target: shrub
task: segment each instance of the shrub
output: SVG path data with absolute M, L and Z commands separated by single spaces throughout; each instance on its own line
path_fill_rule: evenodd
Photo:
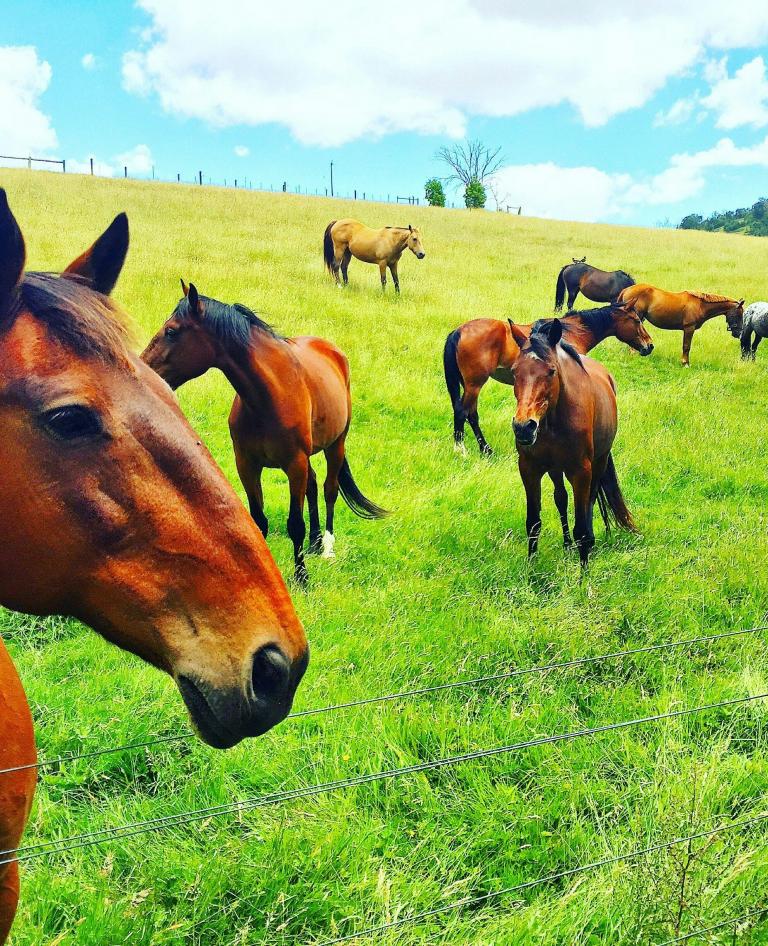
M 430 206 L 434 206 L 445 207 L 446 199 L 442 183 L 438 178 L 428 179 L 425 185 L 425 198 Z
M 464 196 L 466 207 L 470 209 L 480 209 L 484 207 L 486 202 L 486 190 L 482 183 L 477 179 L 473 179 L 466 187 Z

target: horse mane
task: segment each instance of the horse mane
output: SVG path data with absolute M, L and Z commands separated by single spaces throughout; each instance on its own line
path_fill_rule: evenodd
M 2 329 L 7 329 L 24 308 L 43 324 L 53 337 L 70 351 L 84 357 L 92 357 L 115 364 L 128 356 L 129 332 L 125 315 L 109 297 L 93 290 L 83 278 L 70 274 L 63 275 L 39 272 L 26 272 Z
M 227 304 L 205 296 L 199 296 L 204 305 L 205 316 L 204 321 L 211 331 L 225 346 L 237 349 L 246 349 L 252 344 L 252 329 L 275 339 L 286 340 L 272 326 L 247 307 L 239 303 Z M 177 308 L 177 313 L 182 320 L 190 317 L 189 304 L 184 299 Z
M 561 319 L 564 331 L 568 331 L 571 328 L 568 320 L 573 321 L 579 320 L 589 328 L 598 334 L 602 334 L 608 330 L 613 320 L 614 307 L 609 305 L 585 310 L 569 310 Z
M 527 346 L 535 354 L 543 360 L 547 360 L 554 349 L 549 342 L 543 331 L 552 320 L 550 319 L 539 319 L 532 327 Z M 580 353 L 568 342 L 561 338 L 558 344 L 582 369 L 586 370 L 583 363 Z
M 617 270 L 616 272 L 630 279 L 634 280 L 633 276 L 627 272 L 622 270 Z
M 722 302 L 731 302 L 735 303 L 735 300 L 725 296 L 715 294 L 700 292 L 688 291 L 688 294 L 705 302 L 715 303 Z

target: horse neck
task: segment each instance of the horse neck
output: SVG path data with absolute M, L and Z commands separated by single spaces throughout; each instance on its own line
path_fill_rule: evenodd
M 736 304 L 732 301 L 722 302 L 705 302 L 700 299 L 703 308 L 701 320 L 702 322 L 714 317 L 725 314 L 730 309 Z
M 243 402 L 249 407 L 258 411 L 269 407 L 279 395 L 276 383 L 276 377 L 281 375 L 280 366 L 286 357 L 285 342 L 266 333 L 253 329 L 251 335 L 251 343 L 248 347 L 222 351 L 217 366 L 227 378 Z
M 610 333 L 608 332 L 601 333 L 596 332 L 594 328 L 585 322 L 582 318 L 578 317 L 566 317 L 563 321 L 568 337 L 567 340 L 580 354 L 585 354 L 597 345 Z

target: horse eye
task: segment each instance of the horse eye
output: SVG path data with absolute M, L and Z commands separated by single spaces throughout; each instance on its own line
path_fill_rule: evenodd
M 167 338 L 173 338 L 179 335 L 179 329 L 174 327 L 167 327 L 164 333 Z
M 72 405 L 53 409 L 42 416 L 42 422 L 45 428 L 56 437 L 63 440 L 71 440 L 94 437 L 102 433 L 102 426 L 99 416 L 92 409 L 78 405 Z

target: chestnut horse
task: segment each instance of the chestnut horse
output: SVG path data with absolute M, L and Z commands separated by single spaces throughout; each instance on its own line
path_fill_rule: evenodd
M 725 315 L 728 328 L 730 332 L 740 328 L 743 316 L 744 299 L 737 301 L 724 296 L 698 292 L 670 292 L 656 288 L 648 284 L 639 284 L 625 289 L 620 296 L 620 302 L 633 305 L 640 316 L 661 329 L 681 330 L 683 334 L 682 356 L 681 363 L 683 367 L 689 367 L 689 354 L 694 333 L 708 320 L 719 315 Z
M 170 390 L 127 346 L 121 315 L 108 296 L 119 276 L 128 248 L 128 220 L 122 213 L 90 249 L 76 259 L 62 276 L 25 272 L 25 244 L 4 192 L 0 189 L 0 440 L 4 448 L 0 471 L 0 605 L 25 613 L 76 617 L 119 646 L 173 676 L 198 734 L 210 745 L 223 749 L 268 730 L 286 716 L 308 660 L 307 642 L 283 579 L 262 537 L 223 474 L 183 416 Z M 0 775 L 0 842 L 6 863 L 0 865 L 0 944 L 4 941 L 15 912 L 18 895 L 18 863 L 7 857 L 19 843 L 34 788 L 34 768 Z M 35 753 L 28 707 L 4 648 L 0 652 L 0 768 L 34 764 Z
M 337 286 L 341 285 L 339 278 L 340 270 L 344 285 L 348 284 L 348 267 L 352 256 L 364 262 L 378 264 L 380 271 L 382 290 L 386 288 L 386 271 L 389 267 L 396 292 L 400 292 L 397 268 L 399 260 L 407 247 L 421 261 L 425 256 L 419 229 L 411 227 L 388 227 L 373 229 L 351 218 L 329 222 L 324 234 L 323 251 L 326 268 L 334 276 Z
M 582 356 L 568 342 L 562 342 L 562 323 L 556 319 L 537 324 L 529 336 L 518 326 L 511 324 L 512 334 L 521 351 L 516 363 L 514 388 L 517 406 L 513 427 L 518 453 L 518 463 L 527 498 L 526 525 L 529 557 L 536 552 L 541 528 L 541 480 L 547 473 L 554 484 L 554 499 L 560 516 L 566 549 L 572 544 L 568 520 L 568 497 L 563 478 L 567 478 L 573 488 L 575 513 L 574 535 L 583 568 L 595 543 L 592 520 L 596 500 L 607 528 L 611 518 L 622 528 L 635 532 L 635 526 L 620 489 L 611 452 L 617 429 L 617 407 L 614 380 L 600 363 Z
M 454 442 L 457 449 L 464 451 L 464 428 L 466 420 L 470 423 L 482 454 L 490 456 L 492 452 L 480 428 L 477 406 L 481 389 L 490 378 L 509 385 L 514 384 L 512 366 L 519 352 L 508 322 L 488 318 L 468 321 L 447 336 L 444 348 L 444 370 L 446 383 L 454 412 Z M 568 313 L 562 320 L 562 328 L 567 341 L 581 354 L 585 354 L 610 335 L 646 356 L 654 350 L 652 340 L 632 306 L 613 306 Z M 530 333 L 530 326 L 518 326 L 523 332 Z
M 287 530 L 294 546 L 295 578 L 302 585 L 308 580 L 303 548 L 306 531 L 303 511 L 305 495 L 309 506 L 309 551 L 334 558 L 334 507 L 339 491 L 352 512 L 365 519 L 383 518 L 388 513 L 365 497 L 355 482 L 344 450 L 351 419 L 350 369 L 345 355 L 328 340 L 307 336 L 285 339 L 245 306 L 225 304 L 199 294 L 195 286 L 182 284 L 184 296 L 141 356 L 174 389 L 214 367 L 221 369 L 237 393 L 228 419 L 238 471 L 254 520 L 266 538 L 268 531 L 261 482 L 263 468 L 281 468 L 289 479 L 290 503 Z M 324 492 L 326 507 L 325 533 L 320 530 L 317 481 L 309 457 L 323 450 L 327 464 Z
M 559 273 L 556 285 L 555 311 L 561 310 L 565 299 L 566 289 L 568 294 L 567 306 L 568 310 L 572 309 L 579 292 L 592 301 L 601 302 L 612 302 L 616 300 L 623 289 L 635 284 L 633 277 L 621 270 L 607 272 L 586 263 L 586 256 L 579 260 L 574 258 L 571 263 L 563 267 Z

